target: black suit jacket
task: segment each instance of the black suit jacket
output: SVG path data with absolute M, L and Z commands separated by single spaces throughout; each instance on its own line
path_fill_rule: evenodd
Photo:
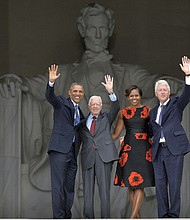
M 80 144 L 80 138 L 77 132 L 76 131 L 76 127 L 74 127 L 74 106 L 70 98 L 66 98 L 62 96 L 56 96 L 54 93 L 54 87 L 50 87 L 48 83 L 47 87 L 45 97 L 46 95 L 46 98 L 53 107 L 54 109 L 54 116 L 53 114 L 54 120 L 53 129 L 48 148 L 48 152 L 53 150 L 59 152 L 64 153 L 68 153 L 73 143 L 74 137 L 75 139 L 75 155 L 77 156 Z M 80 120 L 84 119 L 84 115 L 79 107 L 80 116 Z

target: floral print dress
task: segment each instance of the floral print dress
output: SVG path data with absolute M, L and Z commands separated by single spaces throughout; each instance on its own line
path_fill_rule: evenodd
M 154 176 L 152 162 L 152 144 L 150 139 L 147 134 L 149 117 L 149 112 L 150 108 L 147 106 L 143 106 L 145 107 L 135 108 L 128 107 L 121 110 L 123 116 L 124 124 L 126 129 L 126 133 L 124 139 L 124 140 L 121 144 L 120 152 L 119 156 L 120 158 L 118 162 L 115 176 L 114 181 L 114 185 L 124 187 L 128 187 L 132 189 L 136 189 L 141 188 L 150 187 L 154 186 Z

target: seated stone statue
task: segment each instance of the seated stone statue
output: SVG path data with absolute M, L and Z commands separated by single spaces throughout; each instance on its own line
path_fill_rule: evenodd
M 175 78 L 167 76 L 162 76 L 150 73 L 138 65 L 124 64 L 114 61 L 113 55 L 111 55 L 107 49 L 109 39 L 112 35 L 115 26 L 115 22 L 112 11 L 96 3 L 92 3 L 85 7 L 81 10 L 81 14 L 77 21 L 79 33 L 84 40 L 86 49 L 81 59 L 71 64 L 67 64 L 59 65 L 58 71 L 61 75 L 55 86 L 55 90 L 58 95 L 62 94 L 66 95 L 70 85 L 74 82 L 83 83 L 85 90 L 85 96 L 80 105 L 84 113 L 88 113 L 87 103 L 91 95 L 101 95 L 103 102 L 103 111 L 109 110 L 109 98 L 104 88 L 101 84 L 104 79 L 105 74 L 109 74 L 114 77 L 114 90 L 119 100 L 121 108 L 127 106 L 126 99 L 124 95 L 124 90 L 132 84 L 136 84 L 143 89 L 143 103 L 152 107 L 156 104 L 156 100 L 154 96 L 154 89 L 155 81 L 162 78 L 166 79 L 169 83 L 172 89 L 171 94 L 175 95 L 181 92 L 183 82 Z M 0 92 L 1 99 L 16 95 L 16 90 L 20 89 L 22 93 L 22 163 L 28 163 L 30 170 L 30 183 L 39 190 L 46 191 L 50 190 L 49 167 L 47 155 L 47 145 L 52 127 L 52 111 L 51 106 L 45 101 L 45 91 L 48 78 L 47 73 L 30 78 L 9 74 L 1 77 Z M 123 203 L 120 202 L 118 206 L 114 205 L 111 213 L 112 217 L 126 217 L 126 202 L 127 192 L 123 191 L 119 193 L 119 189 L 113 186 L 111 190 L 111 197 L 112 201 L 123 200 Z M 76 184 L 76 197 L 82 195 L 82 185 L 80 182 L 80 164 L 79 166 L 79 175 Z M 77 210 L 78 201 L 73 205 Z M 82 216 L 72 216 L 77 218 Z

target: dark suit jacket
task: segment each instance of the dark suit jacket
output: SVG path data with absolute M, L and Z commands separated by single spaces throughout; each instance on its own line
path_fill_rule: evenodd
M 49 144 L 48 148 L 48 152 L 52 150 L 55 151 L 63 153 L 68 153 L 72 145 L 75 136 L 75 155 L 77 155 L 80 144 L 80 138 L 74 126 L 74 106 L 70 98 L 66 98 L 62 96 L 56 96 L 54 93 L 54 87 L 50 87 L 48 83 L 45 96 L 54 109 L 54 123 L 52 133 Z M 85 118 L 80 108 L 79 107 L 80 116 L 81 120 Z
M 190 98 L 190 87 L 189 85 L 185 85 L 184 89 L 181 96 L 180 97 L 176 97 L 170 100 L 164 108 L 163 111 L 162 123 L 160 127 L 160 125 L 159 125 L 155 122 L 159 105 L 154 108 L 150 111 L 150 122 L 153 133 L 154 138 L 153 141 L 153 149 L 152 147 L 153 160 L 155 159 L 157 152 L 159 148 L 159 142 L 161 131 L 161 126 L 166 140 L 167 145 L 170 151 L 173 155 L 177 155 L 184 154 L 190 151 L 190 145 L 187 137 L 185 133 L 184 129 L 181 124 L 183 112 L 184 109 L 189 102 Z
M 118 99 L 117 101 L 111 102 L 111 108 L 109 113 L 105 112 L 100 114 L 96 122 L 95 131 L 94 135 L 92 135 L 86 125 L 87 118 L 79 123 L 78 130 L 83 143 L 82 146 L 81 153 L 81 157 L 82 169 L 85 170 L 90 168 L 94 165 L 95 159 L 95 153 L 93 147 L 94 143 L 100 156 L 103 162 L 108 163 L 106 162 L 111 162 L 119 159 L 117 150 L 114 142 L 112 138 L 111 130 L 111 126 L 117 115 L 120 109 Z

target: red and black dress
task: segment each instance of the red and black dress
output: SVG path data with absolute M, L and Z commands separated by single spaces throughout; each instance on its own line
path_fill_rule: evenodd
M 118 162 L 115 176 L 114 181 L 114 185 L 124 187 L 128 187 L 132 189 L 136 189 L 141 188 L 150 187 L 154 186 L 154 176 L 152 162 L 152 144 L 150 139 L 147 134 L 149 117 L 149 112 L 150 108 L 147 106 L 139 108 L 133 108 L 129 107 L 121 110 L 123 117 L 126 132 L 123 143 L 122 141 L 119 157 L 120 157 Z

